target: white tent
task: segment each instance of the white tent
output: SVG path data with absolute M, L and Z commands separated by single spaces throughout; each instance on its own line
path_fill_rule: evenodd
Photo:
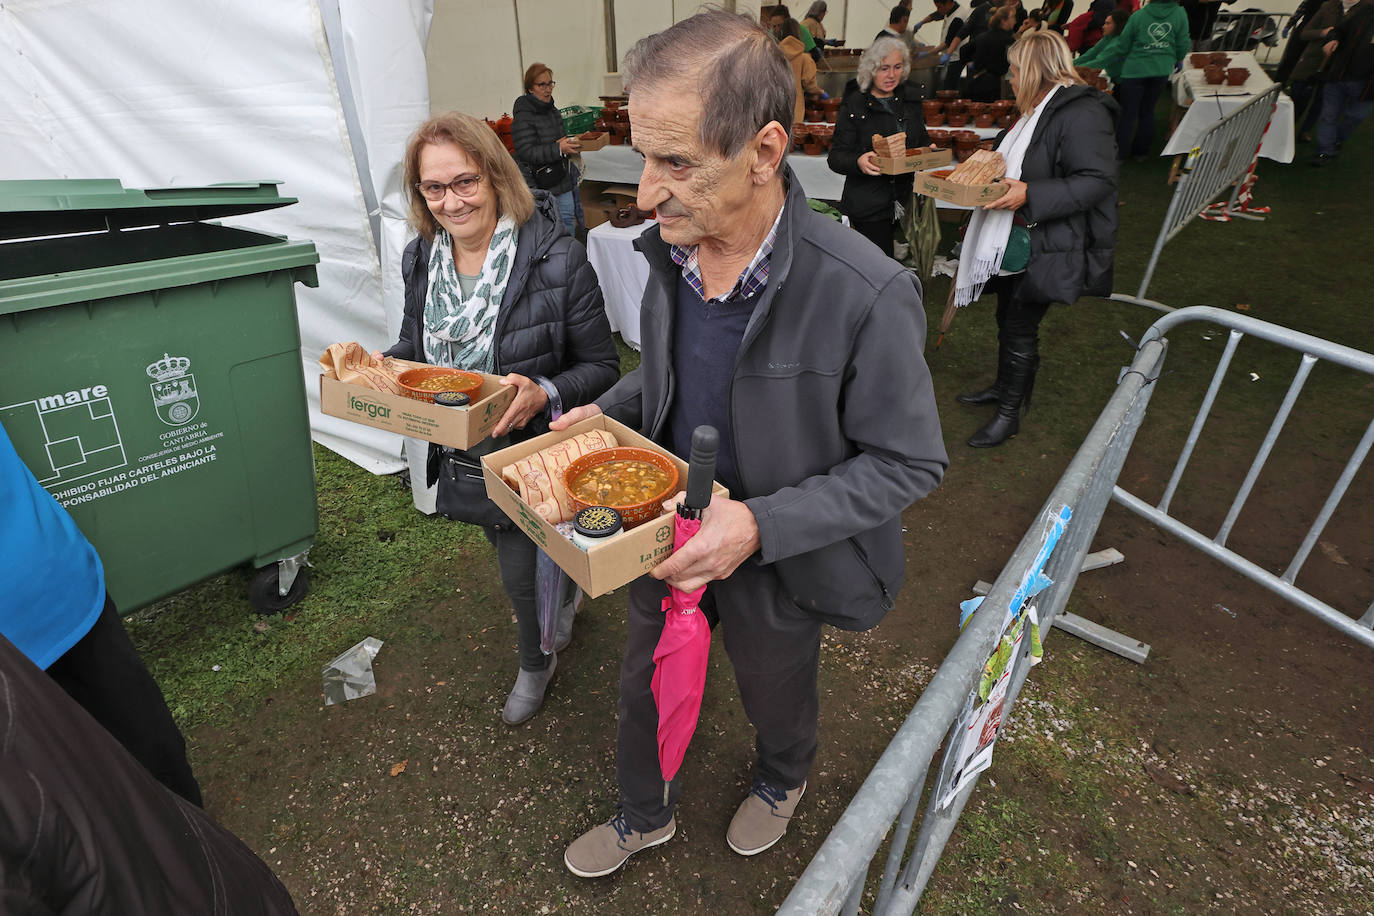
M 373 348 L 395 340 L 401 316 L 399 256 L 407 238 L 399 167 L 406 137 L 432 111 L 455 109 L 496 117 L 520 94 L 522 68 L 539 59 L 556 69 L 559 104 L 595 103 L 610 64 L 640 37 L 696 12 L 696 0 L 225 0 L 14 0 L 0 5 L 0 51 L 8 62 L 0 93 L 0 179 L 117 178 L 127 187 L 185 186 L 240 180 L 281 179 L 283 195 L 300 199 L 294 206 L 241 218 L 245 226 L 314 242 L 321 256 L 318 289 L 296 288 L 313 438 L 375 473 L 391 472 L 403 466 L 399 438 L 318 413 L 317 357 L 330 343 L 355 340 Z M 828 18 L 832 33 L 865 17 L 885 19 L 886 0 L 832 0 Z M 757 16 L 758 0 L 740 0 L 735 8 Z M 431 511 L 432 501 L 417 492 L 417 505 Z

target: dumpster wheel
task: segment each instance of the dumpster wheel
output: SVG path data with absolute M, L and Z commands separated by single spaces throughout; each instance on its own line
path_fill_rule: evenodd
M 257 571 L 249 585 L 249 599 L 255 610 L 262 615 L 276 614 L 297 603 L 305 597 L 309 590 L 309 571 L 304 565 L 298 570 L 294 581 L 285 595 L 279 594 L 279 567 L 276 562 Z

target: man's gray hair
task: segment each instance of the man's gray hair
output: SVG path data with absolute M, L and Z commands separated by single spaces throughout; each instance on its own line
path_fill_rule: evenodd
M 672 27 L 639 40 L 626 55 L 620 73 L 632 107 L 635 90 L 650 92 L 659 86 L 680 87 L 683 92 L 698 94 L 701 100 L 700 140 L 705 148 L 725 157 L 735 156 L 767 123 L 777 121 L 790 136 L 797 88 L 792 68 L 771 36 L 750 18 L 722 10 L 708 10 L 676 23 Z
M 904 41 L 894 36 L 886 35 L 875 40 L 861 55 L 857 72 L 857 82 L 862 90 L 868 91 L 872 85 L 875 72 L 885 58 L 895 51 L 900 51 L 902 56 L 903 80 L 910 71 L 910 59 L 909 50 Z

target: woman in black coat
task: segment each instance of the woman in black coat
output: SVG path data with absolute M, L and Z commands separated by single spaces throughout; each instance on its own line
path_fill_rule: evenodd
M 914 178 L 912 174 L 886 175 L 879 172 L 872 147 L 873 134 L 885 136 L 905 131 L 907 147 L 929 145 L 919 91 L 907 85 L 905 79 L 909 69 L 909 55 L 904 43 L 895 37 L 881 37 L 864 51 L 858 67 L 858 91 L 851 92 L 840 106 L 827 164 L 832 171 L 846 176 L 839 207 L 855 229 L 892 257 L 894 250 L 895 203 L 909 204 Z
M 1028 406 L 1039 362 L 1038 328 L 1051 302 L 1072 303 L 1084 295 L 1110 295 L 1117 220 L 1117 171 L 1114 117 L 1116 104 L 1109 96 L 1083 84 L 1076 74 L 1067 45 L 1058 33 L 1045 30 L 1024 34 L 1010 50 L 1010 74 L 1022 120 L 1002 137 L 998 147 L 1008 162 L 1007 192 L 974 216 L 962 246 L 955 302 L 961 305 L 979 297 L 985 286 L 996 291 L 999 350 L 996 382 L 984 390 L 958 395 L 961 404 L 996 404 L 996 415 L 968 440 L 971 447 L 995 447 L 1018 432 L 1021 407 Z M 1028 241 L 1029 260 L 1017 264 L 1016 254 L 1026 255 L 1018 241 Z M 991 215 L 1010 212 L 1011 219 Z
M 502 715 L 513 726 L 538 712 L 562 648 L 570 641 L 577 596 L 568 595 L 560 615 L 554 655 L 542 654 L 535 600 L 535 545 L 486 497 L 478 456 L 548 431 L 548 422 L 568 408 L 592 402 L 619 378 L 619 357 L 611 335 L 598 281 L 582 246 L 563 231 L 553 199 L 543 191 L 530 194 L 515 163 L 487 124 L 457 112 L 426 121 L 409 141 L 404 166 L 411 221 L 420 234 L 403 253 L 404 315 L 399 340 L 383 355 L 505 376 L 501 383 L 517 388 L 514 400 L 493 429 L 492 438 L 467 451 L 430 446 L 430 483 L 437 477 L 439 514 L 480 525 L 496 548 L 501 578 L 517 619 L 520 671 Z
M 1004 6 L 990 13 L 989 30 L 980 35 L 974 42 L 967 92 L 968 99 L 980 102 L 993 102 L 1002 97 L 1002 81 L 1008 70 L 1008 50 L 1016 39 L 1013 30 L 1016 26 L 1016 8 Z
M 562 222 L 570 235 L 574 235 L 577 223 L 577 168 L 569 159 L 580 151 L 580 142 L 577 137 L 566 137 L 561 115 L 553 99 L 554 80 L 552 72 L 543 62 L 529 65 L 524 75 L 524 94 L 513 102 L 511 130 L 514 157 L 530 190 L 545 190 L 555 198 Z

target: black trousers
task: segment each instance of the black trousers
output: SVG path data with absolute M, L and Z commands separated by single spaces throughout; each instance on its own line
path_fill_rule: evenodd
M 746 714 L 756 730 L 756 776 L 777 788 L 789 790 L 804 783 L 815 756 L 818 742 L 818 696 L 817 681 L 821 624 L 782 595 L 776 574 L 768 567 L 745 563 L 728 578 L 710 583 L 703 597 L 701 607 L 713 624 L 713 634 L 722 632 Z M 630 585 L 626 647 L 622 663 L 617 740 L 617 770 L 621 806 L 632 829 L 643 831 L 659 829 L 672 817 L 679 793 L 680 774 L 670 785 L 667 806 L 657 752 L 658 715 L 650 685 L 655 666 L 652 657 L 663 627 L 662 599 L 669 593 L 665 583 L 645 575 Z
M 997 295 L 996 318 L 1000 341 L 1029 337 L 1038 339 L 1038 328 L 1049 309 L 1049 303 L 1035 303 L 1023 301 L 1018 294 L 1022 279 L 1021 275 L 993 277 L 987 284 Z
M 530 671 L 542 671 L 548 666 L 549 657 L 542 654 L 540 627 L 538 619 L 536 590 L 537 548 L 527 535 L 518 529 L 483 527 L 485 534 L 496 549 L 498 566 L 504 590 L 512 603 L 517 625 L 518 645 L 521 668 Z M 559 597 L 560 605 L 570 599 L 576 586 L 569 577 L 564 584 L 563 592 Z
M 894 219 L 890 216 L 884 219 L 863 221 L 850 220 L 851 227 L 860 234 L 867 238 L 880 248 L 888 256 L 893 258 L 894 252 L 895 226 Z
M 202 796 L 187 759 L 185 741 L 173 718 L 160 689 L 131 642 L 114 605 L 107 595 L 103 610 L 91 630 L 47 669 L 47 673 L 165 787 L 200 807 Z

